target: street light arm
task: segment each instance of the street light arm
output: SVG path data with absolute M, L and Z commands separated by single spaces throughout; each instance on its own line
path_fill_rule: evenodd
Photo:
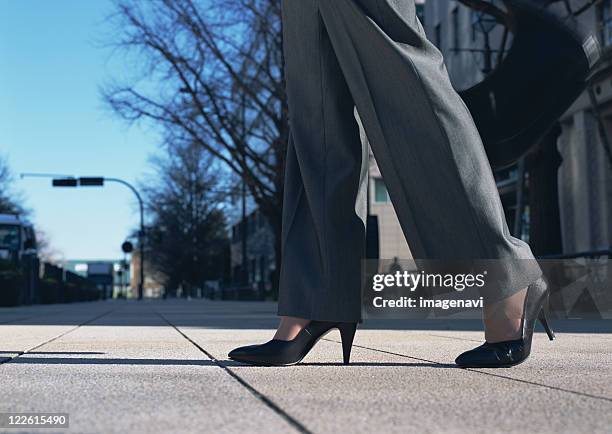
M 28 178 L 32 177 L 39 178 L 75 178 L 74 176 L 70 175 L 61 174 L 41 173 L 31 173 L 27 172 L 29 173 L 20 173 L 20 179 Z
M 109 178 L 105 177 L 104 180 L 106 182 L 113 182 L 121 184 L 127 187 L 134 193 L 138 200 L 141 209 L 144 208 L 144 203 L 140 194 L 136 188 L 131 184 L 124 180 L 117 178 Z

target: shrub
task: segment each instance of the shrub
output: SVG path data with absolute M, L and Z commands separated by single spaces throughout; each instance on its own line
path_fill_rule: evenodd
M 62 283 L 54 279 L 50 278 L 45 278 L 40 281 L 40 300 L 42 304 L 48 304 L 59 303 L 64 301 L 63 291 L 63 287 Z
M 20 304 L 21 300 L 21 296 L 24 284 L 23 276 L 19 272 L 13 271 L 0 271 L 0 306 L 16 306 Z

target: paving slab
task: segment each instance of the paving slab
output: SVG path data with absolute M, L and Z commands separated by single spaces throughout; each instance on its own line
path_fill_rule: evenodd
M 539 328 L 534 337 L 533 355 L 523 364 L 510 369 L 484 369 L 479 371 L 493 375 L 542 384 L 547 386 L 604 398 L 612 400 L 612 332 L 609 321 L 552 321 L 553 327 L 561 330 L 552 343 Z M 369 348 L 396 353 L 417 359 L 445 364 L 453 364 L 457 355 L 482 343 L 483 337 L 481 321 L 439 320 L 416 320 L 412 321 L 367 321 L 360 326 L 355 343 Z M 175 315 L 171 309 L 159 306 L 171 321 L 186 326 L 225 329 L 214 323 L 210 325 L 201 313 L 185 318 Z M 247 303 L 235 304 L 232 315 L 239 316 L 241 312 L 253 312 L 255 307 Z M 202 311 L 232 309 L 231 305 L 221 302 L 208 307 L 205 303 L 198 308 Z M 262 320 L 251 321 L 250 316 L 240 318 L 241 327 L 252 323 L 254 329 Z M 376 330 L 380 327 L 414 327 L 419 330 Z M 274 316 L 274 306 L 268 305 L 267 316 Z M 265 307 L 260 305 L 262 315 L 266 315 Z M 582 333 L 568 332 L 575 329 Z M 270 337 L 269 333 L 261 338 Z M 277 322 L 271 322 L 273 328 Z M 585 333 L 590 327 L 591 333 Z
M 315 432 L 335 433 L 347 427 L 353 432 L 391 432 L 608 432 L 612 424 L 612 402 L 456 368 L 451 363 L 433 362 L 383 352 L 385 347 L 380 345 L 382 339 L 375 339 L 383 351 L 377 351 L 355 347 L 351 366 L 340 366 L 341 350 L 338 333 L 334 332 L 327 336 L 331 341 L 321 341 L 300 366 L 282 368 L 249 367 L 232 362 L 227 366 Z M 237 331 L 231 336 L 224 330 L 185 328 L 184 332 L 211 351 L 216 358 L 225 359 L 227 351 L 234 346 L 264 341 L 270 337 L 270 330 Z M 412 332 L 396 332 L 395 338 L 414 342 L 419 334 Z M 357 337 L 357 345 L 370 344 L 375 335 Z M 432 339 L 421 334 L 420 339 L 424 341 Z
M 480 372 L 523 381 L 536 383 L 569 391 L 606 398 L 612 401 L 612 335 L 606 334 L 572 334 L 558 333 L 556 341 L 550 342 L 544 333 L 535 333 L 532 354 L 526 362 L 510 369 L 479 369 Z M 392 331 L 381 332 L 366 330 L 360 333 L 356 343 L 363 346 L 443 363 L 452 363 L 457 355 L 480 344 L 483 332 L 434 332 L 428 333 Z
M 70 414 L 70 432 L 138 433 L 145 432 L 295 432 L 294 428 L 202 353 L 175 330 L 152 313 L 145 319 L 140 312 L 139 322 L 149 322 L 148 326 L 97 325 L 93 323 L 79 328 L 33 351 L 0 365 L 0 396 L 7 397 L 0 402 L 0 412 L 61 412 Z M 111 315 L 99 323 L 121 322 Z
M 77 305 L 60 305 L 53 307 L 41 306 L 40 311 L 36 311 L 36 307 L 30 306 L 22 309 L 14 308 L 8 315 L 0 308 L 0 319 L 12 318 L 0 325 L 0 363 L 6 362 L 6 359 L 30 350 L 87 322 L 109 313 L 114 309 L 103 303 L 95 303 L 90 307 L 81 303 Z
M 185 300 L 93 303 L 12 309 L 10 314 L 21 319 L 0 325 L 0 364 L 0 397 L 0 411 L 47 411 L 68 412 L 71 416 L 71 428 L 65 432 L 185 432 L 246 433 L 307 432 L 317 433 L 424 432 L 612 432 L 612 401 L 611 386 L 612 334 L 608 323 L 584 323 L 580 326 L 558 323 L 562 332 L 553 344 L 541 333 L 536 334 L 534 355 L 524 364 L 511 369 L 461 370 L 452 364 L 457 354 L 480 343 L 483 334 L 477 321 L 438 322 L 434 321 L 364 322 L 356 337 L 351 366 L 343 366 L 339 335 L 335 330 L 319 343 L 301 365 L 284 368 L 249 367 L 226 359 L 227 352 L 236 346 L 267 341 L 277 323 L 274 303 Z M 9 316 L 0 308 L 0 322 Z

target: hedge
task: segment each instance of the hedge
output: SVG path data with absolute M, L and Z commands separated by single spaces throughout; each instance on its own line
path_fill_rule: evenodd
M 21 301 L 21 292 L 25 282 L 21 273 L 14 271 L 0 271 L 0 306 L 6 307 L 19 305 Z

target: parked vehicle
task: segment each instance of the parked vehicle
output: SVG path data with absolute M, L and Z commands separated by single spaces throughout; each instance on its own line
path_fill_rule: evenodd
M 8 214 L 0 214 L 0 306 L 13 306 L 21 304 L 30 304 L 36 302 L 39 279 L 38 275 L 39 263 L 35 233 L 32 224 L 16 215 Z
M 37 248 L 35 232 L 32 224 L 16 215 L 8 214 L 0 214 L 0 260 L 8 261 L 16 267 L 18 267 L 26 255 L 30 256 L 32 255 L 37 256 Z

